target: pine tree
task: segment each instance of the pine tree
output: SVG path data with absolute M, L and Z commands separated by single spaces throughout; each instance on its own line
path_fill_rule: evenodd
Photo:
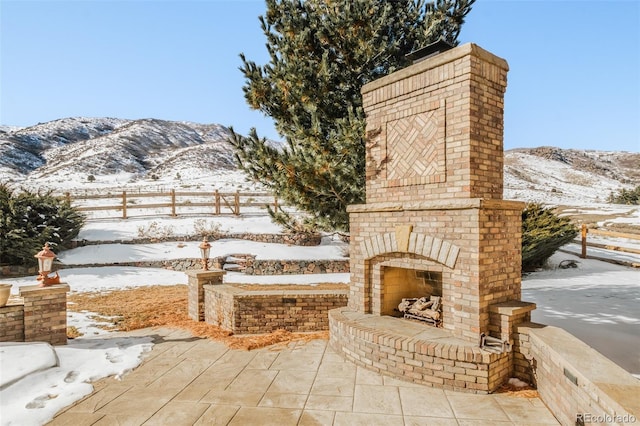
M 50 192 L 42 193 L 35 193 L 28 191 L 15 191 L 5 184 L 0 184 L 0 237 L 0 263 L 17 264 L 24 265 L 35 264 L 34 254 L 40 251 L 45 242 L 49 242 L 54 248 L 68 248 L 73 238 L 77 236 L 84 222 L 84 217 L 63 198 L 54 196 Z
M 578 231 L 575 225 L 567 217 L 560 217 L 553 213 L 552 209 L 546 208 L 539 204 L 532 203 L 527 205 L 522 214 L 522 267 L 523 271 L 529 271 L 534 269 L 543 265 L 548 258 L 560 247 L 572 241 L 576 236 Z
M 230 141 L 234 146 L 239 164 L 253 179 L 265 185 L 281 199 L 307 213 L 307 219 L 301 223 L 281 210 L 270 212 L 276 221 L 294 230 L 324 229 L 329 230 L 348 230 L 347 206 L 364 202 L 365 121 L 360 90 L 363 85 L 409 64 L 405 54 L 442 38 L 455 46 L 463 22 L 474 0 L 438 0 L 426 3 L 422 0 L 389 1 L 375 0 L 267 0 L 267 13 L 259 18 L 266 38 L 270 61 L 267 65 L 260 66 L 241 55 L 243 63 L 241 70 L 246 78 L 245 97 L 250 106 L 273 118 L 277 130 L 287 143 L 284 147 L 278 147 L 259 137 L 253 128 L 247 138 L 233 132 Z
M 615 194 L 612 192 L 608 198 L 609 203 L 617 204 L 636 205 L 640 205 L 640 184 L 633 189 L 628 189 L 622 188 Z

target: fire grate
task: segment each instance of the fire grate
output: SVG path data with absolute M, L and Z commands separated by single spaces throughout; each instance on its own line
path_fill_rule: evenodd
M 403 298 L 401 303 L 398 306 L 398 310 L 403 314 L 404 318 L 422 321 L 436 327 L 441 327 L 441 314 L 442 308 L 440 296 L 429 296 L 431 297 L 411 298 Z

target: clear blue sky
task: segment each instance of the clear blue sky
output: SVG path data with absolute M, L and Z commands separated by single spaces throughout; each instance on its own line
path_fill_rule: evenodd
M 168 119 L 231 125 L 243 134 L 255 126 L 260 135 L 279 139 L 270 120 L 247 106 L 242 92 L 243 78 L 239 70 L 241 52 L 261 65 L 268 60 L 264 38 L 257 17 L 265 11 L 263 1 L 160 1 L 131 0 L 127 1 L 86 0 L 62 1 L 0 0 L 0 124 L 25 126 L 71 116 Z M 548 145 L 569 148 L 640 151 L 640 1 L 511 1 L 477 0 L 462 31 L 460 43 L 473 42 L 507 60 L 510 66 L 505 104 L 505 148 Z

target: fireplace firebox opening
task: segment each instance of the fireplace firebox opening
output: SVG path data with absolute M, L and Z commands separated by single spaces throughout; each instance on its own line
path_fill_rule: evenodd
M 383 274 L 382 278 L 383 286 L 381 315 L 386 315 L 400 317 L 404 315 L 397 309 L 399 305 L 405 298 L 421 298 L 425 297 L 428 299 L 432 296 L 437 296 L 442 297 L 442 272 L 436 271 L 409 269 L 407 268 L 384 266 L 382 269 Z

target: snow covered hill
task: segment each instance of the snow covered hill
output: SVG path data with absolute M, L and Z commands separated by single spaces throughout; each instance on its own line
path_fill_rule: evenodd
M 166 121 L 153 119 L 127 120 L 108 118 L 67 118 L 26 128 L 16 129 L 0 129 L 0 179 L 13 181 L 32 180 L 92 180 L 98 176 L 128 174 L 133 180 L 169 174 L 174 175 L 185 167 L 196 167 L 203 171 L 235 170 L 232 151 L 227 141 L 229 130 L 221 125 Z
M 632 188 L 640 184 L 640 153 L 603 151 L 569 150 L 550 147 L 541 147 L 537 148 L 509 150 L 505 152 L 504 171 L 504 198 L 525 201 L 531 201 L 562 205 L 582 205 L 594 203 L 604 203 L 612 192 L 616 192 L 622 188 Z
M 257 189 L 255 183 L 246 183 L 245 175 L 236 169 L 232 149 L 227 140 L 229 129 L 217 124 L 202 124 L 166 121 L 154 119 L 128 120 L 113 118 L 66 118 L 25 128 L 0 126 L 0 182 L 11 182 L 55 189 L 72 190 L 76 189 L 136 187 L 150 189 L 156 184 L 164 187 L 191 187 L 232 188 L 246 190 Z M 610 193 L 640 185 L 640 153 L 570 150 L 548 147 L 505 151 L 504 198 L 573 206 L 605 202 Z

